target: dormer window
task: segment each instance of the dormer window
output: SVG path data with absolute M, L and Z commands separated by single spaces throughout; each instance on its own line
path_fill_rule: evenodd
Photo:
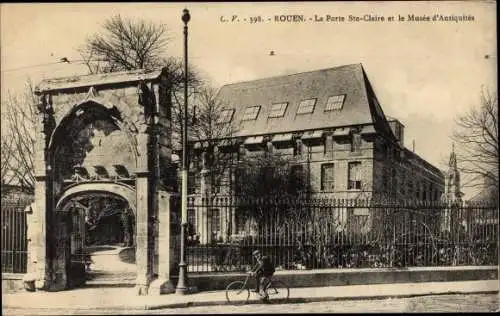
M 329 97 L 326 104 L 325 111 L 340 110 L 342 109 L 344 102 L 345 98 L 345 94 L 340 94 L 342 95 L 337 95 L 331 96 Z
M 217 121 L 217 123 L 221 124 L 224 123 L 229 123 L 232 119 L 234 113 L 234 109 L 223 109 Z
M 272 104 L 270 112 L 268 117 L 271 118 L 283 117 L 285 113 L 287 108 L 288 102 L 285 102 L 281 103 L 276 103 Z
M 257 117 L 259 113 L 261 107 L 259 106 L 251 106 L 246 108 L 242 118 L 242 121 L 249 120 L 255 120 Z
M 297 114 L 306 114 L 311 113 L 315 110 L 314 109 L 316 102 L 317 99 L 315 98 L 311 99 L 307 99 L 300 102 L 299 107 L 297 111 Z

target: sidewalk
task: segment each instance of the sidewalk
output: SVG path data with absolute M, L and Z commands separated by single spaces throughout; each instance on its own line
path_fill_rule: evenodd
M 193 306 L 206 306 L 227 304 L 224 291 L 199 292 L 195 294 L 185 295 L 170 294 L 158 296 L 136 296 L 133 288 L 84 288 L 58 292 L 21 292 L 2 295 L 2 308 L 43 309 L 100 310 L 115 310 L 119 309 L 138 310 L 173 308 Z M 341 286 L 314 288 L 290 288 L 290 303 L 337 300 L 350 300 L 390 298 L 445 294 L 498 293 L 499 289 L 499 280 L 487 280 L 483 281 L 436 282 L 424 283 L 409 283 Z M 253 292 L 250 297 L 249 303 L 260 303 L 258 298 Z

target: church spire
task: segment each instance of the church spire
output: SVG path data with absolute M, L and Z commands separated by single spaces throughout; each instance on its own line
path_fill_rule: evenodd
M 460 190 L 460 173 L 458 169 L 454 143 L 452 145 L 452 150 L 450 154 L 449 163 L 449 169 L 445 179 L 445 191 L 444 195 L 446 199 L 450 200 L 454 200 L 461 199 L 462 195 L 463 195 Z
M 450 169 L 454 169 L 453 170 L 457 169 L 457 163 L 456 156 L 454 148 L 454 143 L 452 143 L 452 151 L 450 155 L 449 164 Z

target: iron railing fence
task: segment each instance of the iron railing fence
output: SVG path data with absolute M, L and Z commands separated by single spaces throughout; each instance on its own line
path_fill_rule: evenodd
M 27 269 L 28 252 L 27 249 L 27 216 L 25 209 L 29 203 L 23 200 L 13 201 L 2 200 L 1 207 L 1 218 L 2 228 L 1 251 L 2 273 L 26 273 Z
M 251 253 L 256 248 L 271 258 L 278 269 L 306 269 L 339 268 L 437 266 L 472 265 L 496 265 L 498 261 L 498 206 L 492 203 L 452 202 L 360 200 L 326 199 L 291 199 L 287 198 L 257 199 L 226 197 L 222 198 L 190 198 L 188 204 L 188 219 L 186 256 L 189 272 L 222 272 L 247 270 L 254 264 Z
M 233 197 L 209 199 L 190 199 L 188 205 L 188 227 L 186 256 L 189 272 L 241 271 L 248 269 L 254 264 L 251 254 L 257 248 L 270 257 L 278 268 L 283 269 L 439 266 L 468 265 L 498 265 L 498 205 L 492 203 L 450 202 L 426 202 L 412 201 L 400 202 L 365 200 L 300 199 L 249 199 Z M 27 266 L 27 226 L 25 209 L 27 202 L 2 203 L 2 272 L 25 273 Z M 174 261 L 179 262 L 180 243 L 177 235 L 171 242 Z M 72 241 L 75 247 L 83 241 L 79 233 Z M 178 217 L 171 227 L 172 231 L 179 230 Z M 181 210 L 178 202 L 172 211 Z

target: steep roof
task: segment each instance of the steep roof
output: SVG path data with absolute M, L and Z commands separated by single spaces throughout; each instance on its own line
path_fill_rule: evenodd
M 374 94 L 361 64 L 353 64 L 332 68 L 289 75 L 266 78 L 257 80 L 226 85 L 221 88 L 218 94 L 218 98 L 226 107 L 235 109 L 233 119 L 237 127 L 237 136 L 246 136 L 288 132 L 303 130 L 310 130 L 344 126 L 364 124 L 374 124 L 378 132 L 392 134 L 384 114 L 378 102 L 373 101 Z M 324 111 L 328 98 L 337 95 L 345 95 L 344 103 L 341 110 Z M 284 117 L 272 118 L 268 117 L 273 103 L 281 103 L 289 102 Z M 297 114 L 300 102 L 303 100 L 317 98 L 313 113 L 307 114 Z M 248 106 L 261 106 L 257 120 L 241 121 L 245 110 Z

